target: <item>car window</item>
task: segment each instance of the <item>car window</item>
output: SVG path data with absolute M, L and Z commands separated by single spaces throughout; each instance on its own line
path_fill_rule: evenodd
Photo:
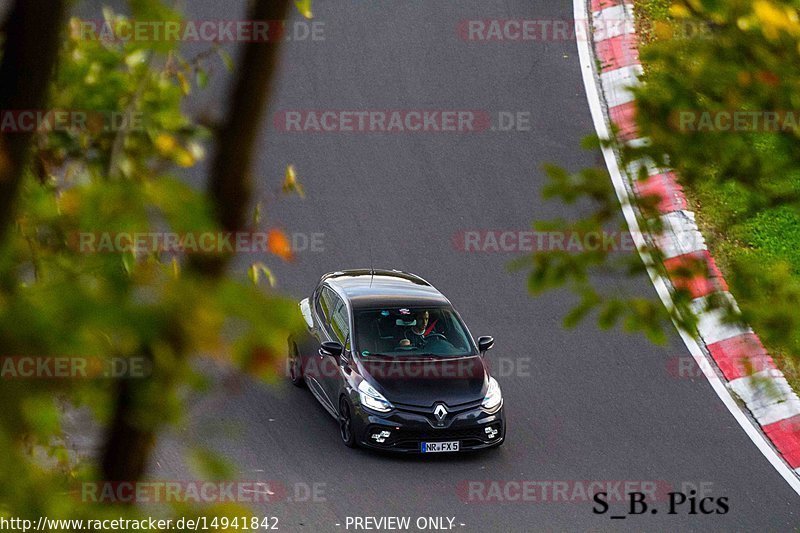
M 349 327 L 347 308 L 343 301 L 333 290 L 328 287 L 323 287 L 319 301 L 318 307 L 324 319 L 325 328 L 331 336 L 344 345 L 347 350 L 350 346 Z
M 344 345 L 346 349 L 350 348 L 350 342 L 349 327 L 347 309 L 343 302 L 339 298 L 339 302 L 334 312 L 330 323 L 332 331 L 336 338 Z
M 361 356 L 382 355 L 395 357 L 424 355 L 447 357 L 477 355 L 474 347 L 467 334 L 464 326 L 454 311 L 450 307 L 422 308 L 407 307 L 403 308 L 388 307 L 380 309 L 358 310 L 354 317 L 356 342 L 355 346 Z
M 337 295 L 328 287 L 323 287 L 318 304 L 319 309 L 326 323 L 330 323 L 333 312 L 339 299 Z

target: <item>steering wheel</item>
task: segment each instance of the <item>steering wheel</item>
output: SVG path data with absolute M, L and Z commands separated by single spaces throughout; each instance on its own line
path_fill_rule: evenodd
M 428 351 L 442 355 L 452 353 L 456 350 L 454 345 L 442 334 L 436 333 L 435 335 L 431 335 L 426 339 L 424 347 Z

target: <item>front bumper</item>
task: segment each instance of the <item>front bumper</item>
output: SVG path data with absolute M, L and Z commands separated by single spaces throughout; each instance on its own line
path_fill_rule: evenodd
M 504 442 L 506 427 L 502 405 L 497 411 L 490 412 L 480 407 L 480 402 L 473 404 L 453 407 L 443 421 L 437 421 L 430 408 L 421 408 L 410 406 L 396 406 L 393 411 L 384 415 L 380 415 L 363 408 L 358 409 L 354 420 L 357 439 L 360 445 L 368 448 L 403 453 L 421 453 L 421 442 L 438 442 L 459 441 L 459 451 L 474 451 L 498 446 Z

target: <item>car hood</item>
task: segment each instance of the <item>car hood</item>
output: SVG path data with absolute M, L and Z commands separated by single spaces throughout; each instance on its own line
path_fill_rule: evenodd
M 453 358 L 373 357 L 359 361 L 363 377 L 367 380 L 392 403 L 429 407 L 440 401 L 452 406 L 483 399 L 488 385 L 488 374 L 482 357 L 476 356 Z

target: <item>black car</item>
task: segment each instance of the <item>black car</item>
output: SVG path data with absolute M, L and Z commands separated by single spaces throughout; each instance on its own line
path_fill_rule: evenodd
M 458 314 L 447 299 L 429 283 L 415 275 L 394 270 L 363 269 L 328 273 L 320 279 L 311 297 L 302 300 L 299 305 L 307 327 L 307 335 L 289 338 L 289 371 L 292 382 L 299 386 L 305 384 L 328 412 L 338 420 L 342 441 L 349 447 L 359 446 L 408 453 L 452 452 L 483 449 L 501 445 L 505 437 L 503 401 L 498 383 L 490 376 L 484 355 L 494 344 L 492 336 L 480 337 L 476 344 Z

